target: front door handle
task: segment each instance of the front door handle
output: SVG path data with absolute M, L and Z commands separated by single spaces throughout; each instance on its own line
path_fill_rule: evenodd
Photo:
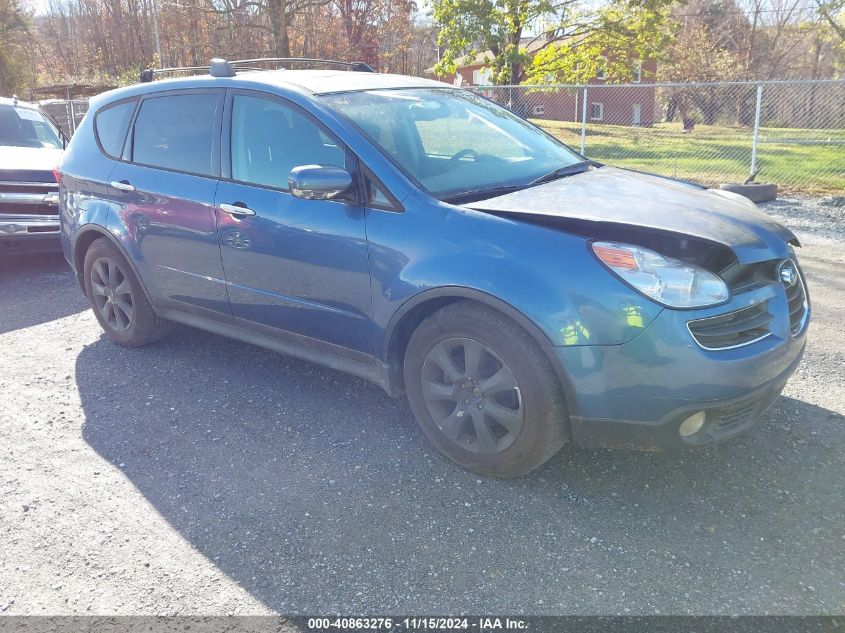
M 135 191 L 135 187 L 126 180 L 120 181 L 111 181 L 110 185 L 114 188 L 122 191 L 131 192 Z
M 232 216 L 256 216 L 255 212 L 242 203 L 231 204 L 223 203 L 218 206 L 220 210 Z

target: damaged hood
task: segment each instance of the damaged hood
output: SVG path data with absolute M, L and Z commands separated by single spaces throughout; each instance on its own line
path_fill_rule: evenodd
M 596 224 L 596 237 L 601 238 L 600 224 L 628 226 L 695 237 L 720 244 L 731 249 L 742 264 L 783 256 L 786 241 L 796 241 L 793 233 L 757 209 L 753 203 L 737 196 L 662 177 L 605 166 L 516 192 L 463 205 L 472 209 L 513 218 L 560 218 L 567 221 Z

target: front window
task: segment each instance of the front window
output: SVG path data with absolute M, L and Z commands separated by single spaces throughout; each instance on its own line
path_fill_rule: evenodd
M 231 154 L 232 179 L 241 182 L 287 190 L 289 175 L 294 167 L 312 164 L 345 167 L 345 150 L 314 121 L 299 110 L 275 100 L 235 94 L 232 111 Z
M 399 166 L 432 194 L 442 200 L 462 193 L 525 186 L 557 169 L 581 163 L 583 159 L 547 134 L 491 101 L 466 91 L 436 88 L 365 91 L 325 95 L 325 99 L 358 127 Z
M 11 105 L 0 105 L 0 146 L 6 146 L 59 149 L 64 146 L 59 132 L 56 128 L 42 113 L 35 109 L 26 107 Z

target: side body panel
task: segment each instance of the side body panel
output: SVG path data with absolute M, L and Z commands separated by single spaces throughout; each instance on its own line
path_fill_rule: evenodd
M 111 180 L 128 182 L 136 189 L 130 192 L 111 189 L 114 211 L 114 229 L 121 233 L 121 240 L 134 260 L 153 301 L 194 311 L 208 310 L 226 315 L 230 314 L 222 265 L 220 259 L 214 198 L 217 185 L 217 179 L 172 172 L 119 162 L 112 173 Z
M 313 118 L 306 114 L 309 109 L 262 91 L 230 91 L 223 127 L 222 176 L 217 192 L 220 251 L 233 314 L 238 320 L 282 330 L 372 356 L 370 280 L 364 208 L 347 201 L 299 199 L 286 190 L 288 172 L 296 162 L 346 162 L 350 168 L 356 161 L 332 137 L 329 127 L 322 130 L 328 136 L 321 138 Z M 220 205 L 246 206 L 254 215 L 248 216 L 225 213 Z M 236 181 L 233 177 L 256 178 L 262 185 Z M 251 121 L 244 120 L 242 112 L 251 114 Z M 244 104 L 249 109 L 240 111 L 238 103 Z
M 422 194 L 414 194 L 402 201 L 407 211 L 402 214 L 370 212 L 368 223 L 373 294 L 373 317 L 382 345 L 394 324 L 393 317 L 405 302 L 426 291 L 444 287 L 468 288 L 493 296 L 508 304 L 539 327 L 551 345 L 608 345 L 624 343 L 638 336 L 661 311 L 661 307 L 634 292 L 600 267 L 590 253 L 584 239 L 551 229 L 517 222 L 471 210 L 438 203 Z
M 116 162 L 103 154 L 96 145 L 93 132 L 93 113 L 98 105 L 96 99 L 71 140 L 60 166 L 62 174 L 59 190 L 60 241 L 65 258 L 73 266 L 72 258 L 75 241 L 80 232 L 90 225 L 94 225 L 103 229 L 108 226 L 112 209 L 109 197 L 109 179 Z M 81 275 L 81 271 L 76 270 L 77 275 Z
M 241 202 L 255 212 L 256 216 L 238 218 L 219 211 L 220 249 L 233 313 L 235 318 L 292 332 L 370 354 L 372 350 L 370 311 L 370 282 L 363 208 L 340 202 L 296 199 L 290 193 L 230 182 L 221 182 L 217 194 L 218 204 Z

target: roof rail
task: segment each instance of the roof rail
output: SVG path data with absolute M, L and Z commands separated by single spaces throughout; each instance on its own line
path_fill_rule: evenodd
M 272 63 L 277 65 L 294 64 L 307 64 L 319 66 L 326 65 L 334 65 L 348 68 L 352 71 L 367 72 L 375 72 L 374 68 L 363 62 L 349 62 L 327 59 L 296 57 L 279 58 L 271 57 L 266 58 L 260 58 L 240 60 L 235 60 L 229 63 L 236 66 L 259 64 Z
M 307 64 L 313 66 L 322 66 L 329 65 L 345 67 L 351 71 L 366 72 L 375 72 L 374 68 L 363 62 L 348 62 L 324 59 L 295 57 L 279 58 L 270 57 L 229 61 L 219 58 L 212 59 L 209 66 L 175 67 L 143 70 L 140 75 L 141 84 L 151 82 L 160 75 L 169 74 L 203 74 L 208 73 L 215 77 L 232 77 L 239 71 L 282 70 L 286 65 L 299 64 Z M 274 68 L 260 67 L 265 64 L 274 64 Z

